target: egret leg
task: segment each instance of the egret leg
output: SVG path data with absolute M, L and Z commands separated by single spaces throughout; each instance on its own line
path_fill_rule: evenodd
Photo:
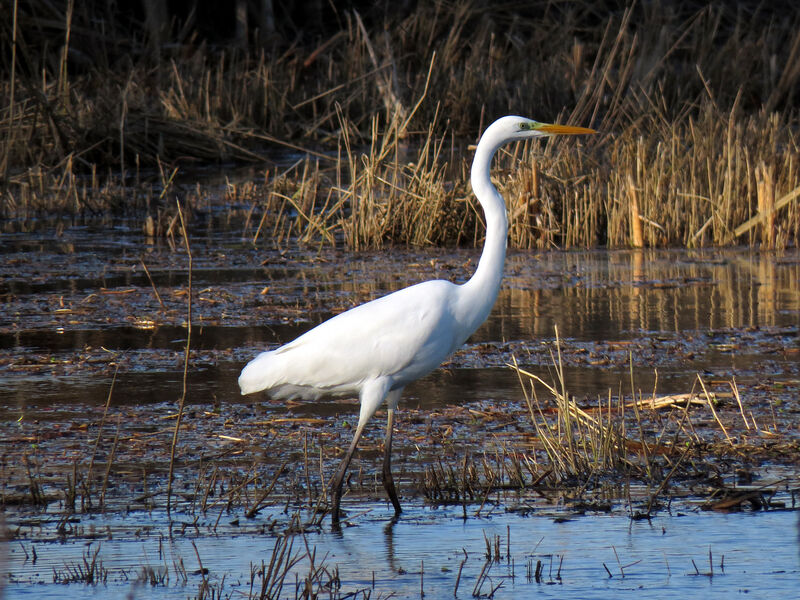
M 359 394 L 361 404 L 358 424 L 351 444 L 332 482 L 332 508 L 331 515 L 333 528 L 338 528 L 342 487 L 348 467 L 367 422 L 374 414 L 377 408 L 390 393 L 391 403 L 390 408 L 396 405 L 400 391 L 389 390 L 391 380 L 382 377 L 365 382 Z
M 394 409 L 389 407 L 388 411 L 387 424 L 384 448 L 383 473 L 383 485 L 394 507 L 396 516 L 401 513 L 401 507 L 397 495 L 391 469 L 391 453 L 394 415 Z
M 332 506 L 331 517 L 333 525 L 338 525 L 339 521 L 340 504 L 342 492 L 342 487 L 346 472 L 363 431 L 365 423 L 358 424 L 354 437 L 348 450 L 340 465 L 340 466 L 331 484 L 332 490 Z

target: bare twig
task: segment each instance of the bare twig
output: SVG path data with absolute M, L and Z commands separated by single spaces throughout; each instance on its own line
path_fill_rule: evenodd
M 188 368 L 191 342 L 192 320 L 192 276 L 193 260 L 189 242 L 188 233 L 179 201 L 176 200 L 177 209 L 183 234 L 184 243 L 188 258 L 188 284 L 187 317 L 187 333 L 184 358 L 184 365 L 182 383 L 182 389 L 170 451 L 170 462 L 167 485 L 167 513 L 170 514 L 171 504 L 171 497 L 174 469 L 175 455 L 187 392 L 187 386 Z

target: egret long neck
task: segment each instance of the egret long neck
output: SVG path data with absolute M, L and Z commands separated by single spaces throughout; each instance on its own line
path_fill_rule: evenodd
M 490 169 L 492 158 L 503 141 L 495 142 L 484 135 L 476 150 L 471 173 L 471 182 L 473 190 L 484 212 L 486 225 L 486 232 L 484 246 L 477 269 L 473 275 L 462 287 L 460 303 L 465 324 L 472 333 L 487 318 L 497 297 L 503 275 L 508 226 L 505 203 L 490 179 Z

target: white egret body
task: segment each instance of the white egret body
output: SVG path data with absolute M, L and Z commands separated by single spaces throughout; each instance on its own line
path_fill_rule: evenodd
M 477 269 L 468 281 L 460 285 L 442 280 L 427 281 L 395 292 L 337 315 L 285 345 L 259 355 L 245 366 L 239 378 L 242 395 L 265 390 L 276 399 L 306 398 L 315 399 L 325 395 L 359 395 L 360 416 L 353 440 L 332 482 L 332 521 L 338 523 L 342 483 L 348 466 L 366 424 L 383 402 L 387 402 L 388 418 L 384 450 L 383 483 L 397 514 L 401 511 L 391 473 L 391 443 L 394 411 L 405 386 L 431 372 L 464 343 L 487 318 L 499 292 L 505 256 L 508 225 L 504 201 L 490 180 L 491 161 L 498 148 L 505 143 L 530 137 L 563 134 L 595 133 L 591 129 L 547 124 L 516 116 L 506 116 L 494 122 L 483 134 L 476 149 L 471 172 L 472 188 L 485 213 L 486 231 L 484 247 Z

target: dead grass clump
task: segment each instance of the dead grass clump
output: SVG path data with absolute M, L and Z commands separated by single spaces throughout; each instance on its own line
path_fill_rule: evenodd
M 436 136 L 432 124 L 418 151 L 410 156 L 400 140 L 400 129 L 395 125 L 382 135 L 375 120 L 373 124 L 374 135 L 368 153 L 358 154 L 346 143 L 349 186 L 339 190 L 337 204 L 342 210 L 342 233 L 347 245 L 352 248 L 380 247 L 387 243 L 398 243 L 416 246 L 457 242 L 464 239 L 475 222 L 465 198 L 467 190 L 462 186 L 456 187 L 447 183 L 448 166 L 443 157 L 445 138 Z
M 538 377 L 513 365 L 523 382 L 523 390 L 531 421 L 535 429 L 538 442 L 543 448 L 554 476 L 561 482 L 585 482 L 601 474 L 620 473 L 629 473 L 636 468 L 627 456 L 628 450 L 624 423 L 612 415 L 611 401 L 605 407 L 599 402 L 597 411 L 588 412 L 579 406 L 567 391 L 560 359 L 560 347 L 557 343 L 558 356 L 554 361 L 558 381 L 551 386 Z M 545 386 L 552 395 L 556 404 L 555 419 L 546 417 L 542 404 L 537 397 L 534 381 Z
M 65 564 L 64 569 L 60 571 L 55 569 L 53 571 L 53 582 L 62 584 L 77 583 L 83 583 L 88 585 L 105 584 L 110 570 L 103 566 L 102 559 L 97 559 L 102 545 L 98 543 L 93 552 L 90 547 L 85 550 L 81 562 L 77 562 L 72 564 Z
M 446 464 L 442 461 L 432 463 L 426 467 L 424 475 L 420 481 L 420 486 L 423 496 L 430 502 L 437 504 L 465 504 L 474 501 L 482 487 L 475 463 L 468 461 L 466 457 L 460 469 L 455 464 Z
M 604 482 L 620 482 L 630 487 L 632 481 L 644 484 L 646 489 L 644 516 L 649 516 L 659 497 L 672 487 L 674 480 L 697 481 L 699 477 L 714 490 L 722 489 L 719 475 L 702 475 L 705 470 L 715 474 L 715 462 L 758 448 L 764 436 L 775 436 L 774 432 L 757 427 L 752 417 L 748 418 L 735 382 L 728 383 L 729 391 L 713 391 L 702 378 L 697 377 L 695 388 L 686 394 L 656 397 L 636 392 L 631 371 L 632 400 L 625 401 L 620 393 L 615 403 L 610 390 L 607 401 L 599 400 L 596 407 L 580 406 L 568 391 L 561 363 L 560 345 L 557 332 L 553 358 L 554 383 L 550 384 L 515 364 L 511 365 L 520 377 L 531 421 L 536 433 L 532 456 L 542 455 L 547 458 L 536 467 L 562 485 L 578 490 L 579 497 L 586 490 Z M 537 396 L 536 386 L 544 386 L 550 394 L 555 406 Z M 697 462 L 707 465 L 700 469 Z
M 274 23 L 269 36 L 237 29 L 234 44 L 218 44 L 207 14 L 175 16 L 175 29 L 153 27 L 152 18 L 131 34 L 130 18 L 112 5 L 31 3 L 4 1 L 5 74 L 0 80 L 0 167 L 5 217 L 41 211 L 76 212 L 125 211 L 159 195 L 156 187 L 138 177 L 145 167 L 196 165 L 216 161 L 261 161 L 273 155 L 299 152 L 311 158 L 270 191 L 264 207 L 277 237 L 359 248 L 398 244 L 481 243 L 480 218 L 468 188 L 468 143 L 498 115 L 513 113 L 595 127 L 604 134 L 579 143 L 559 141 L 534 145 L 536 156 L 515 148 L 497 163 L 515 174 L 506 185 L 513 247 L 711 245 L 746 242 L 778 248 L 798 243 L 800 179 L 797 100 L 800 87 L 800 13 L 795 6 L 774 14 L 761 3 L 648 3 L 598 13 L 596 5 L 485 5 L 473 2 L 420 4 L 414 10 L 342 11 L 285 41 Z M 745 225 L 758 214 L 760 226 Z

